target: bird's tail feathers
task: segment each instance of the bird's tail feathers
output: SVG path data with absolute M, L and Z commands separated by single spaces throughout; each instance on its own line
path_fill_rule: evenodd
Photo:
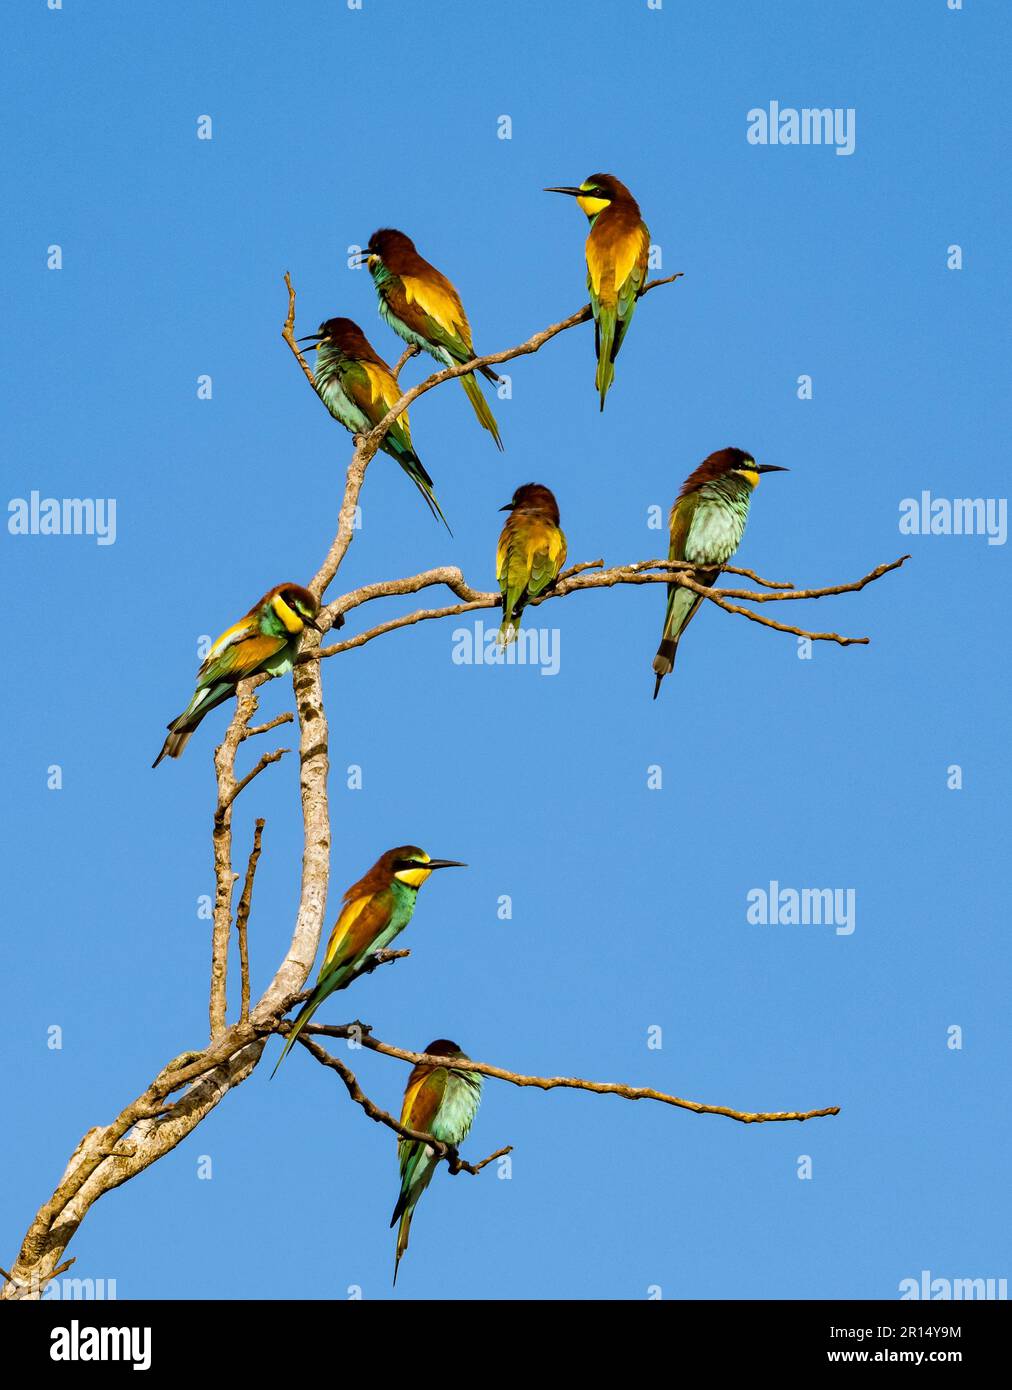
M 431 513 L 441 521 L 452 538 L 453 534 L 452 530 L 435 497 L 434 492 L 419 484 L 423 496 L 429 506 Z
M 522 591 L 514 599 L 509 592 L 504 593 L 502 599 L 503 616 L 498 633 L 498 642 L 501 647 L 506 647 L 516 640 L 520 631 L 520 622 L 522 613 L 526 604 L 526 594 Z
M 169 732 L 158 755 L 151 767 L 157 767 L 164 757 L 177 758 L 181 755 L 194 731 L 196 725 L 179 725 L 179 719 L 168 726 Z
M 281 1053 L 270 1076 L 272 1080 L 287 1054 L 297 1040 L 299 1035 L 326 996 L 318 994 L 316 990 L 306 1002 L 296 1017 L 293 1025 L 286 1039 Z
M 390 1225 L 393 1226 L 399 1217 L 400 1221 L 398 1232 L 395 1256 L 395 1266 L 392 1285 L 396 1285 L 399 1264 L 402 1257 L 408 1248 L 410 1228 L 414 1209 L 414 1204 L 408 1205 L 408 1192 L 403 1192 L 399 1198 Z
M 193 733 L 208 713 L 222 703 L 234 693 L 235 686 L 226 679 L 209 686 L 199 686 L 185 710 L 168 725 L 168 735 L 158 756 L 152 766 L 156 767 L 165 755 L 176 759 L 180 756 Z
M 614 368 L 616 317 L 614 310 L 602 310 L 597 324 L 596 343 L 598 362 L 595 384 L 600 396 L 600 411 L 604 410 L 606 395 L 614 379 Z
M 416 459 L 417 468 L 406 469 L 427 504 L 432 515 L 442 521 L 452 538 L 453 532 L 435 496 L 433 483 L 424 469 Z
M 460 377 L 461 384 L 470 401 L 479 422 L 483 427 L 491 433 L 498 448 L 504 450 L 497 423 L 491 409 L 482 392 L 472 372 Z
M 487 366 L 483 366 L 478 369 L 486 379 L 497 385 L 501 383 L 501 377 L 493 370 Z
M 673 591 L 669 599 L 662 639 L 653 663 L 653 669 L 658 674 L 653 696 L 656 700 L 662 679 L 673 669 L 678 643 L 688 624 L 697 611 L 703 597 L 681 586 L 673 586 Z
M 657 699 L 663 678 L 672 671 L 677 651 L 677 640 L 664 638 L 661 642 L 652 664 L 656 677 L 653 699 Z
M 452 531 L 435 497 L 433 481 L 418 456 L 413 449 L 397 440 L 389 440 L 391 447 L 387 451 L 398 463 L 416 486 L 422 495 L 431 513 L 441 521 L 452 537 Z

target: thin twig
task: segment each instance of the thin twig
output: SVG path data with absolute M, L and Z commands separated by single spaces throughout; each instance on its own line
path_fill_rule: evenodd
M 836 633 L 812 631 L 783 624 L 731 602 L 728 595 L 758 603 L 826 597 L 856 591 L 902 565 L 909 555 L 881 565 L 856 581 L 821 588 L 795 589 L 789 583 L 762 579 L 755 574 L 755 581 L 776 592 L 718 589 L 701 584 L 692 577 L 693 565 L 660 560 L 640 561 L 606 570 L 597 568 L 601 561 L 582 562 L 563 573 L 549 591 L 531 600 L 530 607 L 579 591 L 625 584 L 673 583 L 693 589 L 725 611 L 736 613 L 762 625 L 817 641 L 834 641 L 841 645 L 868 644 L 868 637 L 849 638 Z M 398 616 L 343 641 L 300 654 L 298 661 L 315 661 L 353 650 L 387 633 L 425 621 L 502 606 L 499 592 L 473 590 L 456 566 L 443 566 L 407 578 L 365 585 L 331 602 L 327 610 L 339 616 L 374 599 L 414 593 L 426 588 L 443 584 L 461 599 L 460 603 L 426 608 Z M 726 567 L 729 572 L 754 574 L 742 569 Z
M 452 1176 L 460 1172 L 476 1175 L 492 1162 L 513 1152 L 513 1145 L 507 1145 L 492 1153 L 478 1163 L 473 1165 L 460 1158 L 459 1154 L 448 1159 L 448 1170 Z
M 901 567 L 911 556 L 905 555 L 892 562 L 881 564 L 858 580 L 819 588 L 797 589 L 791 587 L 789 592 L 758 593 L 754 591 L 729 588 L 710 590 L 698 585 L 700 591 L 705 591 L 709 597 L 714 591 L 724 598 L 741 599 L 759 603 L 807 600 L 859 591 L 885 574 Z M 690 587 L 697 587 L 690 575 L 686 575 Z
M 257 818 L 254 829 L 253 842 L 248 862 L 245 880 L 236 915 L 236 923 L 241 975 L 241 997 L 240 1020 L 245 1021 L 249 1019 L 250 996 L 250 984 L 248 938 L 248 921 L 250 912 L 254 880 L 261 849 L 262 834 L 265 824 L 264 818 Z
M 230 791 L 221 809 L 224 810 L 231 806 L 237 796 L 267 767 L 279 761 L 291 749 L 285 748 L 278 748 L 272 752 L 262 755 L 258 762 Z
M 23 1282 L 18 1280 L 0 1265 L 0 1272 L 5 1284 L 13 1286 L 15 1290 L 31 1291 L 36 1298 L 40 1298 L 45 1289 L 53 1279 L 66 1272 L 76 1261 L 76 1257 L 71 1257 L 51 1271 L 44 1279 L 35 1279 L 37 1287 L 33 1289 L 30 1281 Z M 13 1301 L 22 1301 L 25 1296 L 25 1292 L 16 1292 L 12 1295 L 6 1295 Z
M 839 1106 L 806 1111 L 751 1112 L 687 1100 L 646 1087 L 636 1087 L 618 1083 L 605 1083 L 564 1076 L 546 1077 L 518 1073 L 496 1066 L 467 1059 L 467 1069 L 521 1087 L 533 1087 L 543 1090 L 559 1088 L 575 1089 L 600 1094 L 613 1094 L 629 1100 L 648 1099 L 696 1113 L 721 1115 L 746 1124 L 787 1121 L 799 1121 L 839 1114 Z M 346 1025 L 308 1025 L 298 1040 L 309 1043 L 308 1034 L 340 1038 L 354 1037 L 361 1046 L 415 1065 L 446 1066 L 446 1059 L 439 1056 L 413 1052 L 382 1042 L 372 1036 L 370 1026 L 357 1021 Z
M 589 303 L 575 314 L 534 334 L 520 345 L 436 372 L 403 394 L 382 419 L 367 434 L 354 437 L 354 452 L 348 466 L 336 534 L 323 563 L 308 584 L 309 589 L 321 599 L 338 571 L 352 541 L 356 510 L 368 465 L 394 422 L 415 399 L 445 381 L 466 375 L 483 366 L 502 362 L 533 353 L 558 334 L 591 318 Z M 298 361 L 303 372 L 315 391 L 315 378 L 298 347 L 294 334 L 296 292 L 287 271 L 284 278 L 288 294 L 288 309 L 281 334 Z M 681 278 L 682 272 L 646 283 L 642 293 Z
M 451 1174 L 467 1172 L 475 1175 L 490 1162 L 512 1151 L 512 1146 L 505 1146 L 475 1166 L 461 1159 L 455 1146 L 439 1140 L 429 1133 L 406 1126 L 371 1100 L 362 1090 L 355 1075 L 347 1065 L 303 1033 L 298 1038 L 302 1044 L 320 1064 L 338 1073 L 351 1100 L 362 1108 L 369 1118 L 393 1130 L 400 1138 L 426 1144 L 439 1160 L 447 1160 Z M 445 1057 L 440 1065 L 445 1066 Z
M 296 295 L 290 275 L 286 270 L 284 277 L 289 296 L 288 311 L 282 331 L 282 336 L 295 356 L 311 387 L 316 390 L 315 377 L 296 341 L 294 334 L 295 308 Z
M 420 348 L 414 344 L 409 344 L 401 354 L 392 370 L 392 374 L 395 380 L 397 380 L 403 368 L 409 360 L 420 353 Z
M 494 353 L 477 356 L 463 363 L 434 373 L 403 394 L 365 438 L 379 443 L 397 418 L 419 397 L 443 382 L 467 375 L 486 366 L 493 366 L 536 352 L 549 341 L 564 331 L 590 320 L 592 316 L 591 306 L 587 304 L 578 311 L 534 334 L 517 346 Z M 682 272 L 648 282 L 643 288 L 640 297 L 656 287 L 675 282 L 683 276 Z
M 260 735 L 284 724 L 294 722 L 294 712 L 286 711 L 265 723 L 246 729 L 243 735 L 244 739 Z

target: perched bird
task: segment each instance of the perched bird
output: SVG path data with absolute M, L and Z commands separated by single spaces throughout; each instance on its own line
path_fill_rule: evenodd
M 426 1054 L 445 1057 L 450 1065 L 417 1064 L 411 1071 L 406 1089 L 400 1120 L 403 1126 L 431 1135 L 446 1144 L 458 1146 L 469 1132 L 480 1102 L 482 1083 L 482 1074 L 459 1069 L 459 1064 L 468 1060 L 456 1042 L 441 1039 L 431 1042 L 424 1050 Z M 400 1260 L 408 1246 L 410 1226 L 416 1204 L 434 1174 L 438 1161 L 431 1147 L 419 1141 L 402 1138 L 397 1142 L 402 1187 L 389 1225 L 400 1221 L 395 1258 L 394 1285 Z
M 452 283 L 418 253 L 411 239 L 403 232 L 393 229 L 380 229 L 374 233 L 362 255 L 373 278 L 379 299 L 379 313 L 401 338 L 431 354 L 442 366 L 454 367 L 475 357 L 470 326 L 459 295 Z M 491 433 L 499 449 L 503 448 L 496 420 L 472 372 L 459 378 L 481 425 Z M 501 379 L 489 367 L 480 367 L 481 374 L 493 383 Z
M 499 643 L 506 645 L 518 635 L 521 614 L 529 599 L 540 595 L 556 579 L 566 560 L 567 550 L 566 538 L 560 527 L 560 515 L 554 494 L 546 487 L 535 482 L 517 488 L 510 503 L 499 509 L 510 513 L 499 538 L 497 550 L 497 577 L 502 595 L 502 620 L 499 632 Z
M 697 567 L 694 577 L 702 584 L 712 585 L 741 542 L 748 517 L 751 496 L 763 473 L 787 470 L 775 465 L 758 465 L 749 453 L 730 447 L 711 453 L 685 481 L 670 513 L 669 561 L 684 561 Z M 702 596 L 685 587 L 669 583 L 663 637 L 652 665 L 656 675 L 654 700 L 664 677 L 672 670 L 680 637 L 702 601 Z
M 587 281 L 595 325 L 595 346 L 598 362 L 595 384 L 600 394 L 600 410 L 604 410 L 605 398 L 614 377 L 614 363 L 633 316 L 637 300 L 646 282 L 650 237 L 637 203 L 628 189 L 612 174 L 595 174 L 578 187 L 555 187 L 544 190 L 574 196 L 591 223 L 586 243 Z
M 153 768 L 166 756 L 178 758 L 195 730 L 207 713 L 233 695 L 239 681 L 262 672 L 275 677 L 291 670 L 305 625 L 318 629 L 319 600 L 310 591 L 296 584 L 284 583 L 273 588 L 258 601 L 245 616 L 221 635 L 212 646 L 198 672 L 196 690 L 187 708 L 168 725 L 169 732 Z
M 331 414 L 353 434 L 364 434 L 379 423 L 402 394 L 389 366 L 375 351 L 357 324 L 346 318 L 332 318 L 321 324 L 318 332 L 298 341 L 313 344 L 317 354 L 314 374 L 317 392 Z M 406 410 L 393 422 L 379 447 L 397 461 L 419 490 L 430 509 L 450 529 L 434 495 L 433 482 L 412 447 L 408 414 Z
M 274 1070 L 273 1076 L 305 1026 L 325 999 L 349 983 L 370 955 L 385 948 L 406 927 L 414 912 L 418 891 L 434 870 L 447 867 L 465 867 L 460 861 L 433 859 L 418 847 L 409 845 L 391 849 L 382 855 L 364 877 L 347 889 L 340 914 L 331 934 L 313 993 L 297 1015 Z

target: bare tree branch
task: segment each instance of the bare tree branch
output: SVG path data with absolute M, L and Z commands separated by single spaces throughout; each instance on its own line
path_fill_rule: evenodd
M 286 711 L 265 723 L 246 729 L 243 737 L 248 738 L 260 735 L 284 724 L 293 722 L 294 714 L 290 711 Z
M 300 787 L 303 848 L 299 898 L 288 947 L 261 999 L 250 1005 L 247 932 L 259 837 L 255 835 L 239 910 L 243 983 L 240 1019 L 228 1026 L 225 987 L 235 873 L 232 867 L 232 807 L 237 795 L 286 750 L 265 755 L 243 779 L 235 778 L 235 756 L 241 743 L 291 720 L 290 713 L 252 727 L 262 676 L 239 683 L 234 713 L 215 757 L 217 794 L 213 831 L 216 890 L 213 921 L 210 1005 L 211 1040 L 204 1048 L 182 1051 L 109 1124 L 91 1127 L 78 1143 L 55 1190 L 33 1218 L 0 1292 L 0 1299 L 40 1298 L 47 1282 L 69 1266 L 62 1254 L 95 1202 L 169 1153 L 215 1109 L 221 1099 L 253 1073 L 271 1033 L 286 1031 L 285 1013 L 309 996 L 303 989 L 318 951 L 328 896 L 331 835 L 327 786 L 329 736 L 318 657 L 358 645 L 396 627 L 466 609 L 498 606 L 499 595 L 472 590 L 457 568 L 447 567 L 418 576 L 367 586 L 339 598 L 321 610 L 321 625 L 326 631 L 361 603 L 444 584 L 461 602 L 455 607 L 409 615 L 320 652 L 318 632 L 307 630 L 292 678 L 299 729 Z M 353 538 L 356 511 L 368 464 L 394 419 L 418 397 L 444 381 L 536 351 L 560 333 L 591 318 L 586 307 L 512 348 L 436 373 L 404 393 L 380 423 L 356 441 L 347 471 L 334 540 L 309 587 L 321 599 L 337 574 Z M 837 1113 L 835 1107 L 824 1111 L 754 1114 L 680 1100 L 646 1089 L 556 1077 L 527 1077 L 479 1063 L 473 1069 L 517 1085 L 576 1088 L 637 1098 L 647 1097 L 702 1113 L 724 1114 L 748 1123 Z M 539 602 L 576 590 L 618 583 L 666 582 L 673 576 L 663 561 L 646 561 L 607 572 L 594 560 L 571 567 Z M 316 380 L 295 340 L 295 290 L 287 273 L 288 311 L 281 334 L 313 389 Z M 508 1147 L 471 1166 L 454 1153 L 443 1154 L 452 1172 L 476 1172 L 507 1151 Z M 425 1057 L 366 1037 L 363 1045 L 412 1063 Z M 405 956 L 407 951 L 376 952 L 359 974 Z M 727 569 L 766 587 L 786 588 L 746 570 Z M 647 291 L 680 278 L 676 275 L 648 283 Z M 412 354 L 409 349 L 396 364 L 398 373 Z M 379 1111 L 380 1123 L 399 1123 Z M 675 582 L 695 583 L 687 576 L 675 576 Z M 726 605 L 718 591 L 710 600 Z
M 52 1279 L 67 1271 L 76 1261 L 76 1257 L 71 1257 L 52 1271 L 43 1283 L 34 1290 L 31 1285 L 21 1285 L 12 1274 L 0 1267 L 0 1274 L 5 1282 L 5 1287 L 1 1292 L 11 1301 L 17 1301 L 24 1298 L 38 1298 Z
M 809 600 L 856 591 L 902 565 L 909 555 L 877 567 L 859 580 L 821 588 L 794 589 L 789 583 L 765 580 L 755 575 L 755 580 L 776 592 L 710 588 L 693 579 L 694 566 L 660 560 L 640 561 L 606 570 L 595 568 L 601 562 L 584 562 L 564 572 L 549 590 L 530 601 L 530 608 L 575 592 L 624 584 L 674 583 L 694 590 L 721 608 L 771 628 L 820 641 L 834 641 L 842 645 L 868 644 L 869 637 L 843 637 L 836 633 L 813 631 L 782 624 L 729 601 L 728 595 L 758 603 L 803 599 Z M 468 584 L 459 568 L 445 565 L 404 579 L 371 583 L 332 601 L 327 610 L 341 616 L 356 607 L 379 598 L 409 594 L 441 584 L 460 598 L 460 603 L 422 609 L 399 616 L 330 646 L 299 655 L 299 661 L 320 660 L 355 649 L 390 632 L 419 622 L 502 606 L 499 592 L 475 590 Z M 753 573 L 727 566 L 728 573 Z
M 393 369 L 392 373 L 396 381 L 398 379 L 403 368 L 409 360 L 420 353 L 420 348 L 414 344 L 409 344 L 401 354 Z
M 788 1121 L 802 1121 L 839 1114 L 841 1107 L 833 1106 L 807 1111 L 752 1112 L 687 1100 L 651 1088 L 592 1081 L 563 1076 L 545 1077 L 518 1073 L 497 1066 L 468 1059 L 466 1069 L 521 1087 L 532 1087 L 547 1091 L 558 1088 L 576 1089 L 599 1094 L 613 1094 L 629 1100 L 648 1099 L 696 1113 L 719 1115 L 747 1124 Z M 446 1066 L 446 1058 L 402 1049 L 373 1037 L 370 1026 L 357 1021 L 346 1025 L 308 1025 L 299 1040 L 309 1042 L 305 1034 L 342 1038 L 354 1038 L 358 1045 L 415 1065 Z M 407 1137 L 418 1138 L 413 1132 Z M 321 1047 L 320 1052 L 329 1057 Z
M 284 275 L 284 281 L 288 291 L 288 312 L 282 330 L 282 336 L 295 356 L 311 387 L 316 390 L 315 377 L 298 345 L 294 335 L 294 330 L 296 295 L 291 279 L 290 274 L 286 271 Z
M 535 353 L 549 341 L 563 332 L 591 319 L 592 315 L 591 305 L 587 304 L 575 313 L 533 334 L 520 345 L 495 353 L 477 356 L 464 363 L 435 372 L 420 383 L 406 391 L 366 437 L 379 443 L 397 418 L 419 397 L 442 383 L 471 373 L 484 367 L 498 365 L 522 356 Z M 683 277 L 683 272 L 647 282 L 641 292 L 640 297 L 655 288 L 672 283 Z
M 213 911 L 209 1017 L 211 1039 L 223 1031 L 226 1025 L 227 1003 L 226 997 L 228 953 L 234 885 L 238 876 L 232 868 L 231 806 L 238 791 L 234 768 L 238 747 L 245 739 L 248 725 L 258 706 L 253 681 L 242 681 L 238 685 L 235 714 L 220 745 L 215 749 L 214 762 L 217 786 L 217 802 L 214 815 L 212 840 L 216 891 Z
M 270 753 L 264 754 L 250 772 L 243 777 L 232 789 L 224 809 L 228 808 L 239 794 L 267 767 L 277 762 L 290 750 L 286 748 L 279 748 Z
M 337 534 L 322 565 L 307 587 L 321 598 L 337 573 L 351 542 L 356 510 L 367 467 L 394 421 L 418 397 L 445 381 L 466 375 L 482 366 L 500 363 L 533 353 L 558 334 L 591 318 L 591 306 L 585 305 L 580 311 L 532 336 L 518 346 L 437 372 L 403 394 L 376 426 L 363 436 L 355 436 L 355 449 L 347 470 L 344 494 L 339 514 Z M 315 390 L 315 379 L 296 343 L 294 329 L 296 292 L 287 271 L 285 281 L 288 293 L 288 311 L 281 334 L 296 357 L 305 375 Z M 642 293 L 681 278 L 679 273 L 646 283 Z
M 246 876 L 236 916 L 236 923 L 241 975 L 241 997 L 240 1020 L 245 1021 L 249 1019 L 250 996 L 250 983 L 248 937 L 248 921 L 251 907 L 253 884 L 261 850 L 262 835 L 265 824 L 264 818 L 257 818 L 255 823 L 253 842 L 248 862 Z

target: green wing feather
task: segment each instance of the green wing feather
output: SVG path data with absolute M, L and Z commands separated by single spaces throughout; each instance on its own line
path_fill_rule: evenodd
M 400 1221 L 395 1256 L 394 1285 L 400 1260 L 408 1247 L 410 1228 L 415 1206 L 432 1177 L 436 1166 L 429 1146 L 417 1141 L 400 1139 L 398 1146 L 401 1187 L 390 1223 L 391 1227 Z M 449 1075 L 447 1068 L 435 1068 L 413 1092 L 409 1081 L 409 1098 L 402 1111 L 401 1122 L 410 1128 L 431 1133 L 446 1091 Z
M 561 538 L 561 551 L 553 558 L 549 546 L 536 552 L 532 560 L 529 592 L 531 596 L 538 596 L 554 581 L 565 563 L 567 552 L 567 542 L 564 534 L 559 529 L 558 534 Z
M 663 679 L 672 669 L 680 637 L 702 602 L 702 596 L 680 585 L 669 583 L 667 587 L 667 600 L 661 641 L 653 663 L 653 669 L 656 675 L 654 694 L 656 700 Z M 671 513 L 669 556 L 670 561 L 684 560 L 687 539 L 699 500 L 699 493 L 691 493 L 677 500 Z
M 346 393 L 375 427 L 399 397 L 399 392 L 395 391 L 392 399 L 388 399 L 388 393 L 383 391 L 378 400 L 374 392 L 373 382 L 366 368 L 357 362 L 346 362 L 342 367 L 340 373 L 342 385 Z M 412 447 L 409 423 L 406 412 L 395 420 L 388 431 L 380 447 L 401 462 L 404 455 L 417 460 Z
M 395 904 L 392 892 L 389 888 L 370 895 L 364 902 L 360 897 L 345 904 L 331 934 L 315 988 L 295 1019 L 273 1071 L 272 1078 L 303 1029 L 323 1002 L 351 979 L 357 965 L 373 946 L 378 946 L 392 918 Z
M 420 339 L 432 355 L 443 361 L 447 355 L 453 363 L 464 363 L 475 355 L 465 312 L 455 289 L 434 267 L 429 267 L 428 277 L 410 276 L 412 295 L 410 300 L 402 277 L 391 277 L 380 289 L 381 298 L 385 300 L 387 308 L 406 331 L 393 326 L 410 342 Z M 491 434 L 500 451 L 503 446 L 497 422 L 472 373 L 459 378 L 479 422 Z M 494 383 L 500 379 L 490 368 L 482 367 L 481 373 Z M 440 309 L 447 321 L 438 317 L 431 309 Z
M 439 1066 L 429 1074 L 412 1094 L 410 1104 L 402 1114 L 402 1123 L 408 1127 L 423 1132 L 432 1133 L 434 1123 L 445 1094 L 449 1076 L 449 1069 Z M 425 1153 L 427 1146 L 418 1141 L 401 1139 L 398 1146 L 398 1153 L 401 1178 L 401 1191 L 391 1225 L 404 1210 L 419 1160 Z
M 420 332 L 432 342 L 444 349 L 459 362 L 465 362 L 475 355 L 471 343 L 466 341 L 460 333 L 451 331 L 430 315 L 419 310 Z
M 257 672 L 289 643 L 289 637 L 260 633 L 254 624 L 251 629 L 251 635 L 237 637 L 215 655 L 208 655 L 198 674 L 198 686 L 212 685 L 222 680 L 227 680 L 233 683 Z
M 399 464 L 418 489 L 433 515 L 438 517 L 452 536 L 452 532 L 435 496 L 433 481 L 413 448 L 406 410 L 391 425 L 380 447 Z M 400 396 L 391 376 L 392 391 L 381 392 L 378 399 L 374 393 L 373 384 L 367 369 L 358 363 L 348 363 L 341 369 L 342 387 L 374 427 L 379 422 Z
M 513 526 L 512 519 L 507 523 L 498 553 L 497 576 L 503 597 L 502 606 L 503 616 L 500 628 L 500 640 L 504 644 L 516 637 L 516 622 L 530 597 L 540 595 L 557 576 L 566 560 L 567 544 L 564 533 L 552 524 L 528 520 Z M 560 544 L 553 548 L 556 539 Z
M 600 398 L 600 410 L 604 410 L 605 398 L 614 378 L 614 363 L 630 325 L 637 301 L 645 283 L 649 250 L 649 233 L 644 224 L 640 222 L 633 234 L 639 238 L 639 248 L 636 259 L 620 285 L 613 289 L 611 276 L 614 272 L 616 255 L 623 239 L 630 234 L 622 223 L 602 222 L 594 227 L 588 239 L 588 288 L 595 324 L 595 348 L 598 363 L 595 382 Z M 603 294 L 596 293 L 594 287 L 595 271 Z M 609 273 L 601 274 L 606 266 Z
M 617 356 L 629 328 L 638 299 L 646 280 L 646 264 L 637 264 L 619 289 L 617 312 L 618 325 L 611 351 L 612 363 Z
M 588 287 L 593 315 L 595 322 L 595 350 L 598 364 L 594 383 L 600 394 L 600 408 L 603 412 L 606 394 L 614 378 L 613 349 L 617 316 L 616 308 L 602 301 L 594 290 L 592 278 L 588 273 Z

